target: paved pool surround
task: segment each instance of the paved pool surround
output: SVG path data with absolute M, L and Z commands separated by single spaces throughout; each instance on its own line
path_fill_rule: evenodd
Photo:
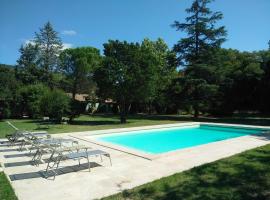
M 249 135 L 220 141 L 178 150 L 152 157 L 138 153 L 137 151 L 133 152 L 128 149 L 119 149 L 119 145 L 113 146 L 96 142 L 95 137 L 101 134 L 107 134 L 130 131 L 170 127 L 199 125 L 200 123 L 182 123 L 151 126 L 104 130 L 81 132 L 74 133 L 54 134 L 53 137 L 76 138 L 80 143 L 95 149 L 100 149 L 109 152 L 111 155 L 113 164 L 111 167 L 107 158 L 102 162 L 97 158 L 90 158 L 94 166 L 90 173 L 86 167 L 78 170 L 77 165 L 78 163 L 74 161 L 66 161 L 62 162 L 61 166 L 63 170 L 63 174 L 56 176 L 55 180 L 49 180 L 42 177 L 40 172 L 45 169 L 46 165 L 41 163 L 38 167 L 29 164 L 30 157 L 22 155 L 25 152 L 18 152 L 16 147 L 8 147 L 4 145 L 0 145 L 0 161 L 6 174 L 10 180 L 15 192 L 20 200 L 64 200 L 68 199 L 81 200 L 97 199 L 123 191 L 125 189 L 129 189 L 157 179 L 190 169 L 190 168 L 221 159 L 254 148 L 268 144 L 270 144 L 270 138 L 269 134 L 264 134 L 259 136 Z M 201 123 L 202 124 L 209 124 L 223 126 L 251 128 L 270 128 L 270 127 L 209 123 Z M 81 163 L 86 163 L 83 159 Z

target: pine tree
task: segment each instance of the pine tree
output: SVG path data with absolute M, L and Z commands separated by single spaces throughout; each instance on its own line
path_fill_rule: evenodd
M 194 0 L 190 8 L 186 9 L 186 11 L 189 15 L 186 19 L 186 23 L 181 23 L 176 20 L 172 26 L 179 31 L 186 31 L 187 37 L 181 39 L 174 47 L 174 49 L 178 56 L 179 65 L 185 66 L 184 71 L 185 76 L 182 79 L 183 92 L 180 97 L 188 104 L 192 105 L 194 112 L 194 117 L 198 117 L 199 111 L 208 107 L 211 103 L 211 98 L 213 100 L 219 88 L 211 80 L 211 75 L 214 71 L 211 61 L 213 57 L 215 50 L 219 49 L 221 45 L 225 40 L 226 32 L 224 26 L 218 27 L 214 25 L 223 18 L 222 12 L 213 12 L 206 6 L 214 0 Z
M 195 0 L 190 8 L 186 9 L 186 13 L 190 14 L 186 19 L 186 23 L 181 23 L 176 20 L 172 26 L 179 31 L 183 31 L 187 33 L 187 37 L 182 39 L 174 46 L 174 50 L 178 53 L 178 59 L 182 64 L 193 65 L 204 63 L 207 59 L 207 55 L 208 55 L 211 49 L 220 47 L 220 46 L 225 40 L 226 32 L 224 26 L 216 28 L 215 23 L 223 18 L 222 12 L 212 12 L 206 5 L 214 0 Z
M 35 33 L 35 38 L 34 42 L 38 45 L 39 49 L 39 65 L 47 72 L 51 72 L 55 70 L 58 64 L 59 59 L 58 58 L 61 51 L 63 47 L 62 44 L 61 40 L 58 36 L 58 34 L 53 28 L 50 22 L 48 22 L 43 26 L 45 27 L 40 28 L 40 29 L 39 33 Z

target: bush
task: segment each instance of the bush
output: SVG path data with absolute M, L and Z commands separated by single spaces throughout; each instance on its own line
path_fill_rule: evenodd
M 40 101 L 43 96 L 47 93 L 49 89 L 45 86 L 41 84 L 37 84 L 33 85 L 30 85 L 22 87 L 19 92 L 19 101 L 22 108 L 21 107 L 22 112 L 23 112 L 29 115 L 29 117 L 34 118 L 35 118 L 39 117 L 41 113 L 40 108 Z
M 81 113 L 84 113 L 85 111 L 85 107 L 86 109 L 87 102 L 82 102 L 72 99 L 70 104 L 69 122 L 72 122 L 75 117 L 79 117 Z
M 9 108 L 7 107 L 3 107 L 5 108 L 0 107 L 0 120 L 8 118 L 10 118 L 11 114 L 11 112 Z
M 41 98 L 40 105 L 41 112 L 42 112 L 44 116 L 48 116 L 51 119 L 57 122 L 61 122 L 63 117 L 68 115 L 70 111 L 70 99 L 62 90 L 54 89 L 56 90 L 49 91 Z

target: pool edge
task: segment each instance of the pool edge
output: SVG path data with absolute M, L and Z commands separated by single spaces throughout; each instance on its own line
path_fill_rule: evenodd
M 90 143 L 101 146 L 107 148 L 115 150 L 135 156 L 143 158 L 148 160 L 152 160 L 160 158 L 169 156 L 173 156 L 179 153 L 193 150 L 199 147 L 202 147 L 213 144 L 222 143 L 232 140 L 236 140 L 240 138 L 247 137 L 254 137 L 256 136 L 248 135 L 242 136 L 234 138 L 224 139 L 226 140 L 217 141 L 185 148 L 173 150 L 171 151 L 157 154 L 153 154 L 123 146 L 107 142 L 96 140 L 96 136 L 111 134 L 116 133 L 137 131 L 146 130 L 165 128 L 181 127 L 185 126 L 204 125 L 212 125 L 225 127 L 229 127 L 259 129 L 264 129 L 262 130 L 269 129 L 270 131 L 270 126 L 256 126 L 252 125 L 232 124 L 219 123 L 203 122 L 188 122 L 184 123 L 176 123 L 172 124 L 158 125 L 138 127 L 126 128 L 116 129 L 104 130 L 100 131 L 97 133 L 89 134 L 78 137 L 71 135 L 69 136 L 79 139 L 81 139 Z

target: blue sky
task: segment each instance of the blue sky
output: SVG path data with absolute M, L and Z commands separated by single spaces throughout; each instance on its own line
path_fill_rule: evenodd
M 192 0 L 75 0 L 0 0 L 0 63 L 11 64 L 15 64 L 19 56 L 18 50 L 20 45 L 31 39 L 43 24 L 49 20 L 58 32 L 67 47 L 90 46 L 96 47 L 102 50 L 103 44 L 110 39 L 115 39 L 131 41 L 139 41 L 147 37 L 154 40 L 160 37 L 164 39 L 171 48 L 183 35 L 170 27 L 174 20 L 183 21 L 186 15 L 184 10 L 191 5 Z M 234 48 L 243 51 L 249 51 L 267 49 L 270 38 L 270 0 L 217 0 L 209 6 L 215 11 L 222 11 L 224 15 L 224 19 L 220 23 L 226 26 L 228 33 L 228 40 L 224 43 L 223 47 L 228 48 Z

